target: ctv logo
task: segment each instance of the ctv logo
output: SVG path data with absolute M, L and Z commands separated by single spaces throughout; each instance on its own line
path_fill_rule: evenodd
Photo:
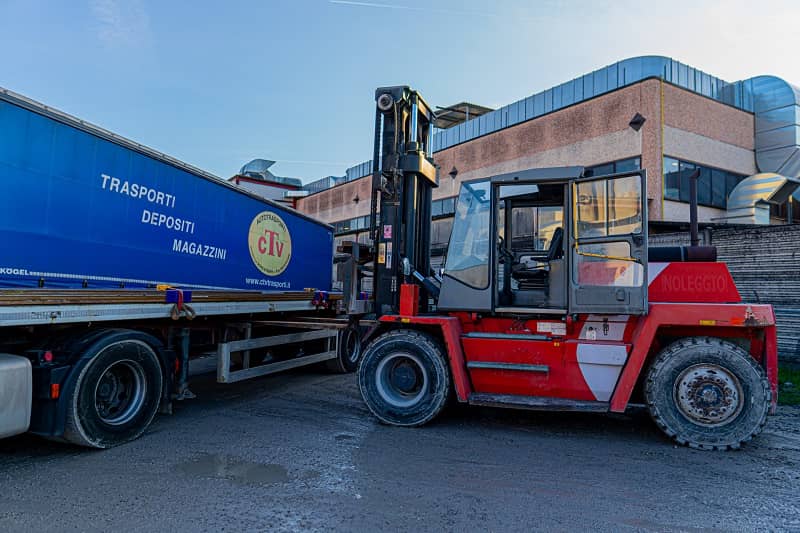
M 292 251 L 291 238 L 287 227 L 284 222 L 276 213 L 265 211 L 255 217 L 250 226 L 248 238 L 249 249 L 252 260 L 259 270 L 268 276 L 277 276 L 285 270 L 290 260 Z

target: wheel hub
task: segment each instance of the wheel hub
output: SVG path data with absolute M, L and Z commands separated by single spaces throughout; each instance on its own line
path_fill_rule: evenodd
M 710 364 L 692 365 L 682 372 L 676 381 L 675 390 L 676 403 L 681 413 L 691 421 L 706 426 L 718 426 L 726 424 L 733 419 L 740 413 L 743 406 L 741 399 L 743 394 L 738 378 L 726 369 L 718 365 Z
M 388 355 L 381 360 L 375 371 L 375 381 L 378 393 L 387 403 L 399 408 L 409 407 L 420 401 L 425 394 L 428 381 L 428 375 L 423 364 L 417 356 L 409 353 L 399 352 Z
M 400 364 L 391 371 L 391 382 L 396 388 L 405 393 L 411 393 L 417 386 L 417 376 L 413 369 L 407 364 Z
M 95 392 L 95 407 L 98 415 L 104 423 L 115 426 L 124 424 L 132 419 L 140 410 L 145 398 L 146 387 L 144 373 L 140 365 L 132 361 L 118 361 L 107 368 L 99 380 Z

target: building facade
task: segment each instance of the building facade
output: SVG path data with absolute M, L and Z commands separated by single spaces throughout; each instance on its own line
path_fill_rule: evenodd
M 800 90 L 776 77 L 763 76 L 730 83 L 668 58 L 649 56 L 625 60 L 482 115 L 437 131 L 433 138 L 434 159 L 439 167 L 439 186 L 434 190 L 432 240 L 435 255 L 447 245 L 456 195 L 462 182 L 534 167 L 583 165 L 597 175 L 641 168 L 647 169 L 648 219 L 655 225 L 689 221 L 689 175 L 699 168 L 698 189 L 699 221 L 725 224 L 728 195 L 743 179 L 758 173 L 770 172 L 791 178 L 800 178 Z M 297 201 L 298 210 L 336 226 L 337 239 L 366 241 L 370 207 L 371 161 L 349 168 L 344 178 L 311 184 L 308 196 Z M 792 201 L 771 207 L 772 223 L 782 223 L 792 216 Z

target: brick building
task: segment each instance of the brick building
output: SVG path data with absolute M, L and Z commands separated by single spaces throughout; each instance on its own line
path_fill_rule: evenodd
M 596 175 L 638 168 L 646 168 L 649 217 L 653 231 L 689 220 L 688 176 L 699 167 L 698 192 L 700 222 L 723 224 L 730 219 L 727 202 L 734 188 L 747 177 L 760 173 L 773 173 L 791 178 L 800 177 L 800 90 L 777 77 L 763 76 L 730 83 L 665 57 L 648 56 L 627 59 L 503 107 L 463 121 L 451 121 L 448 128 L 438 130 L 433 137 L 434 158 L 439 166 L 439 187 L 434 189 L 432 241 L 435 253 L 447 246 L 455 200 L 461 182 L 531 167 L 578 165 L 589 167 Z M 297 201 L 297 209 L 336 226 L 337 239 L 365 240 L 369 214 L 371 161 L 347 169 L 346 176 L 307 185 L 310 195 Z M 768 208 L 772 223 L 782 223 L 792 217 L 792 199 Z

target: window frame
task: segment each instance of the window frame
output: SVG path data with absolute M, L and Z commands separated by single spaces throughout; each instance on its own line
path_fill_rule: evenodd
M 688 184 L 688 173 L 699 168 L 702 172 L 707 171 L 710 202 L 701 201 L 700 182 L 702 175 L 698 179 L 698 205 L 715 209 L 726 210 L 728 198 L 733 188 L 729 188 L 729 184 L 733 179 L 734 187 L 748 176 L 740 173 L 664 154 L 662 158 L 662 196 L 663 200 L 685 203 L 690 203 Z M 678 163 L 678 193 L 677 197 L 668 194 L 667 181 L 667 161 Z M 714 204 L 714 178 L 724 178 L 724 205 Z M 686 180 L 686 191 L 683 190 L 683 180 Z M 680 199 L 683 194 L 686 199 Z M 685 178 L 683 172 L 687 173 Z

